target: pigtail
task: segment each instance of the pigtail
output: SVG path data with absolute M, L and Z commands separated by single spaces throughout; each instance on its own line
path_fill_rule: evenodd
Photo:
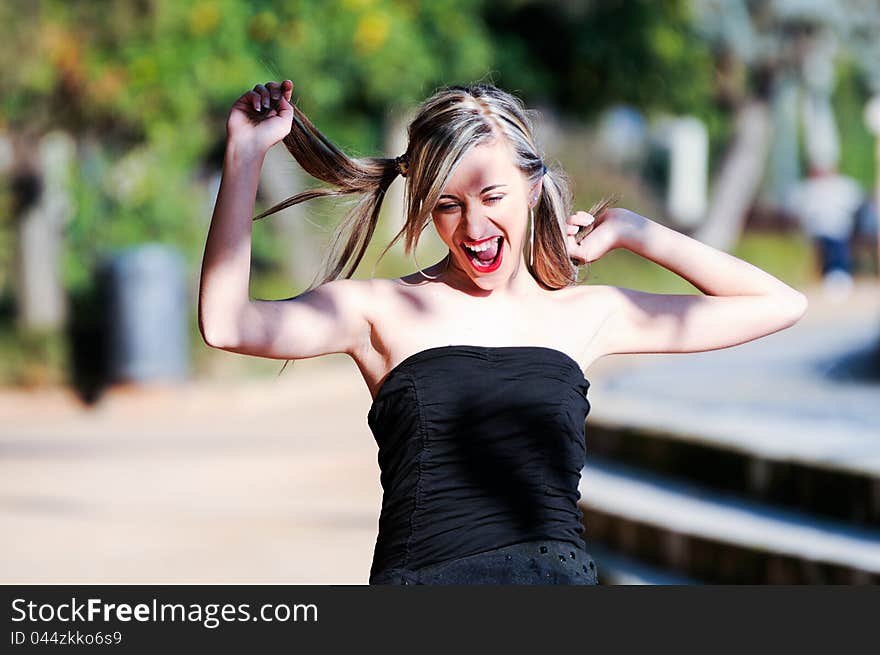
M 304 293 L 335 279 L 351 277 L 362 260 L 377 225 L 383 199 L 390 185 L 400 172 L 399 160 L 375 157 L 351 158 L 338 148 L 321 133 L 297 106 L 293 105 L 293 123 L 291 131 L 283 138 L 283 144 L 306 173 L 330 186 L 308 189 L 276 204 L 253 218 L 258 220 L 299 203 L 322 197 L 336 197 L 361 194 L 360 198 L 339 223 L 332 236 L 328 255 L 321 268 Z M 290 360 L 286 360 L 279 374 L 285 369 Z

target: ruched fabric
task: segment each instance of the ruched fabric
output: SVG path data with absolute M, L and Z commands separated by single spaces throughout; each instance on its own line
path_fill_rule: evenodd
M 383 496 L 378 535 L 370 575 L 370 583 L 383 579 L 392 570 L 415 570 L 515 544 L 545 540 L 566 542 L 584 550 L 582 514 L 578 507 L 580 473 L 585 463 L 585 421 L 590 409 L 587 393 L 590 385 L 577 362 L 562 351 L 542 346 L 500 346 L 449 345 L 425 349 L 405 359 L 390 372 L 375 397 L 368 414 L 368 423 L 379 447 L 378 459 Z

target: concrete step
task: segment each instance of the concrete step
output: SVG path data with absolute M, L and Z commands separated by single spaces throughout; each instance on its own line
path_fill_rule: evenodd
M 584 514 L 585 538 L 590 546 L 602 547 L 680 576 L 721 584 L 880 584 L 880 531 L 816 517 L 809 514 L 738 497 L 627 466 L 592 455 L 582 473 L 580 507 Z
M 691 481 L 765 502 L 851 523 L 859 526 L 880 528 L 880 473 L 851 466 L 837 466 L 826 456 L 813 456 L 809 453 L 751 446 L 762 438 L 766 444 L 780 438 L 781 433 L 770 425 L 742 427 L 739 436 L 729 438 L 718 423 L 705 422 L 701 425 L 679 423 L 677 428 L 669 424 L 646 424 L 607 415 L 590 418 L 587 431 L 587 453 L 611 460 L 648 469 L 682 481 Z M 879 450 L 875 436 L 864 435 L 862 440 L 872 442 L 864 449 Z M 850 434 L 839 441 L 858 439 L 857 435 Z
M 876 355 L 880 341 L 880 310 L 863 315 L 851 308 L 830 322 L 807 322 L 747 344 L 710 352 L 645 356 L 606 375 L 596 375 L 590 390 L 591 410 L 587 420 L 587 452 L 656 471 L 681 480 L 690 480 L 766 502 L 872 528 L 880 528 L 880 397 L 880 384 L 857 365 Z
M 702 583 L 692 578 L 676 574 L 627 556 L 597 544 L 588 543 L 588 551 L 596 562 L 598 572 L 599 584 L 604 585 L 695 585 Z

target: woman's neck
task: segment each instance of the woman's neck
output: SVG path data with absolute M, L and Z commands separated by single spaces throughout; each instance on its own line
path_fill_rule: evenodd
M 450 254 L 425 272 L 430 275 L 437 276 L 436 281 L 443 283 L 455 290 L 473 297 L 493 298 L 497 300 L 521 298 L 542 291 L 542 287 L 533 277 L 525 265 L 523 258 L 519 257 L 512 273 L 506 279 L 499 276 L 485 276 L 479 284 L 456 264 Z

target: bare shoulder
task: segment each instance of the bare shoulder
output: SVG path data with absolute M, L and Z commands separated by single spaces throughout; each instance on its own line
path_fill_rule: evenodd
M 365 286 L 362 292 L 362 298 L 367 301 L 367 312 L 372 316 L 382 313 L 383 309 L 389 305 L 400 292 L 401 286 L 401 278 L 372 278 L 363 281 Z
M 368 306 L 370 298 L 374 290 L 375 284 L 375 280 L 371 279 L 362 279 L 346 278 L 334 280 L 323 285 L 331 293 L 336 295 L 345 300 L 353 306 Z
M 401 278 L 371 278 L 360 280 L 350 280 L 356 283 L 351 285 L 343 293 L 349 297 L 370 327 L 369 339 L 362 343 L 360 351 L 363 355 L 364 349 L 371 350 L 374 344 L 372 342 L 380 325 L 389 314 L 395 308 L 405 292 L 407 285 L 401 282 Z
M 307 303 L 319 308 L 352 316 L 362 317 L 366 315 L 374 289 L 373 280 L 365 279 L 342 278 L 326 282 L 289 300 Z
M 400 278 L 372 278 L 363 282 L 363 289 L 360 293 L 362 311 L 368 327 L 366 335 L 349 354 L 356 363 L 373 396 L 387 372 L 390 353 L 403 335 L 412 331 L 408 328 L 407 309 L 422 304 L 416 299 L 407 294 L 415 293 L 406 282 Z
M 591 284 L 581 284 L 564 289 L 566 302 L 576 312 L 588 311 L 597 315 L 605 315 L 614 310 L 615 305 L 619 303 L 623 297 L 621 288 L 607 285 Z
M 418 273 L 414 273 L 395 278 L 373 278 L 369 281 L 371 285 L 369 293 L 374 315 L 394 309 L 397 303 L 405 302 L 409 305 L 415 302 L 417 298 L 424 298 L 431 295 L 431 291 L 428 287 L 428 281 Z
M 318 288 L 325 288 L 329 298 L 333 301 L 338 302 L 339 306 L 349 313 L 357 316 L 359 321 L 371 327 L 376 316 L 381 310 L 389 293 L 389 281 L 381 278 L 355 279 L 350 278 L 335 280 Z
M 582 345 L 583 359 L 588 364 L 610 353 L 606 342 L 607 328 L 610 319 L 620 306 L 623 295 L 618 287 L 595 284 L 581 284 L 565 289 L 563 298 L 566 312 L 573 326 L 577 326 L 576 331 Z

